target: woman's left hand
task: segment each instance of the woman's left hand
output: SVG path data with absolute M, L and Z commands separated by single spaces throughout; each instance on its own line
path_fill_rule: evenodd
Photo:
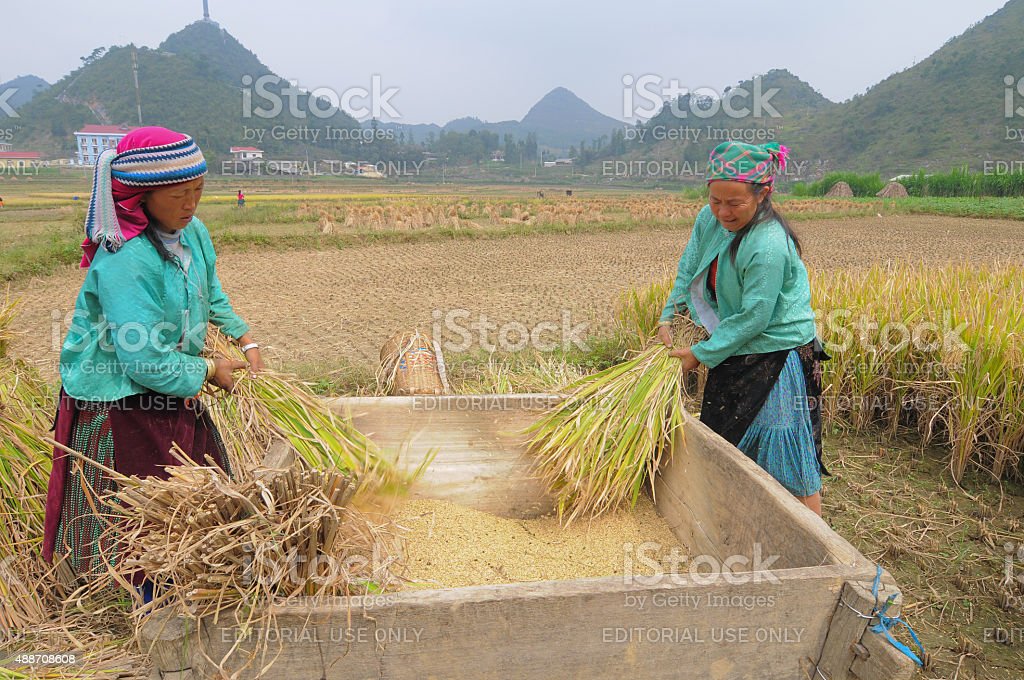
M 693 355 L 691 347 L 689 347 L 670 350 L 669 355 L 680 359 L 684 371 L 691 371 L 696 369 L 700 364 L 699 360 Z
M 255 348 L 248 350 L 245 354 L 246 360 L 248 361 L 251 372 L 256 373 L 260 372 L 265 369 L 265 366 L 259 348 Z
M 266 369 L 258 346 L 245 351 L 244 355 L 249 364 L 250 371 L 256 373 Z M 247 332 L 236 340 L 239 347 L 244 347 L 250 344 L 255 344 L 251 335 Z

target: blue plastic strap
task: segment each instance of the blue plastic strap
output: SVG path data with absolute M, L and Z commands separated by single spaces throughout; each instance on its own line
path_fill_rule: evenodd
M 884 634 L 887 640 L 898 650 L 906 655 L 919 666 L 923 666 L 924 649 L 912 627 L 900 617 L 891 617 L 884 614 L 895 599 L 895 594 L 889 597 L 880 608 L 878 600 L 882 570 L 880 566 L 876 565 L 876 573 L 872 588 L 872 594 L 875 600 L 873 615 L 878 617 L 879 623 L 871 627 L 871 631 L 877 634 Z M 920 652 L 920 657 L 906 645 L 895 639 L 890 631 L 893 626 L 901 625 L 905 627 Z

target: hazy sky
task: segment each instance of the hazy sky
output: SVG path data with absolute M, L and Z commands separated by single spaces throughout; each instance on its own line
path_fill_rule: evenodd
M 212 17 L 277 73 L 307 88 L 327 87 L 339 92 L 354 86 L 370 87 L 372 74 L 380 74 L 383 88 L 400 88 L 390 101 L 405 122 L 443 122 L 469 114 L 491 121 L 521 118 L 535 101 L 557 85 L 567 87 L 603 113 L 622 119 L 623 76 L 652 74 L 690 88 L 706 86 L 718 89 L 772 68 L 787 68 L 832 100 L 842 101 L 934 52 L 947 40 L 1004 5 L 1006 0 L 757 0 L 687 2 L 683 0 L 497 1 L 465 0 L 338 2 L 323 0 L 210 0 Z M 202 0 L 39 0 L 5 3 L 0 22 L 4 39 L 0 68 L 0 82 L 31 72 L 53 83 L 74 68 L 95 47 L 134 43 L 155 48 L 167 35 L 202 16 Z

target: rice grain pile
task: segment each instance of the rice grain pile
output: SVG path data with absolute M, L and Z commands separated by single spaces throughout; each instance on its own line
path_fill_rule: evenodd
M 394 514 L 396 526 L 404 529 L 400 559 L 405 568 L 404 577 L 410 579 L 407 588 L 428 589 L 511 583 L 546 580 L 565 580 L 622 575 L 629 564 L 633 574 L 650 575 L 654 568 L 637 559 L 639 546 L 647 541 L 653 545 L 640 554 L 661 563 L 674 550 L 685 556 L 685 551 L 647 496 L 642 496 L 633 510 L 606 513 L 588 521 L 579 521 L 562 528 L 556 515 L 527 519 L 504 518 L 447 501 L 433 500 L 410 500 L 398 507 Z

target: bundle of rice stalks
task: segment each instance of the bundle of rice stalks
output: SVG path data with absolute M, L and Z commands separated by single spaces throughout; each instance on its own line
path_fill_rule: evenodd
M 260 464 L 273 439 L 285 439 L 311 468 L 349 472 L 362 484 L 369 488 L 401 485 L 402 480 L 396 470 L 394 457 L 386 455 L 367 437 L 356 429 L 348 419 L 334 413 L 327 404 L 313 394 L 305 385 L 291 377 L 267 370 L 257 374 L 246 374 L 238 378 L 233 393 L 218 392 L 212 407 L 211 412 L 225 442 L 235 470 L 252 470 Z M 221 334 L 210 330 L 207 348 L 211 354 L 241 360 L 242 353 Z
M 662 455 L 684 423 L 684 406 L 679 360 L 670 356 L 664 345 L 653 345 L 634 359 L 582 379 L 567 387 L 572 395 L 548 412 L 525 431 L 532 436 L 528 449 L 537 456 L 536 470 L 556 496 L 560 518 L 567 524 L 580 517 L 597 515 L 617 508 L 628 501 L 634 507 L 646 479 L 650 482 L 653 495 L 653 475 L 661 463 Z
M 0 640 L 12 631 L 20 631 L 46 620 L 54 589 L 42 591 L 36 587 L 50 569 L 39 557 L 45 510 L 45 500 L 50 462 L 50 449 L 40 435 L 47 431 L 55 402 L 45 383 L 25 363 L 0 355 Z M 15 313 L 15 304 L 0 302 L 0 345 Z
M 124 559 L 115 569 L 115 578 L 126 584 L 138 573 L 165 587 L 152 606 L 176 602 L 192 615 L 203 616 L 243 603 L 254 606 L 271 602 L 274 598 L 316 594 L 333 595 L 364 594 L 391 584 L 389 550 L 384 527 L 374 524 L 349 504 L 358 488 L 351 476 L 343 472 L 314 470 L 301 463 L 282 470 L 265 470 L 246 479 L 232 479 L 216 465 L 200 466 L 176 450 L 181 465 L 168 468 L 169 479 L 118 477 L 119 489 L 109 506 L 116 513 L 110 526 Z
M 660 314 L 673 287 L 673 278 L 667 277 L 649 286 L 629 289 L 623 292 L 616 301 L 614 313 L 616 331 L 625 342 L 628 349 L 634 351 L 640 351 L 657 332 Z
M 111 578 L 132 593 L 131 584 L 147 579 L 154 584 L 154 599 L 145 605 L 137 595 L 134 616 L 136 635 L 155 608 L 195 620 L 212 615 L 215 622 L 222 616 L 249 631 L 258 631 L 256 652 L 248 651 L 243 668 L 254 662 L 263 667 L 270 651 L 265 633 L 276 626 L 273 604 L 285 598 L 313 595 L 331 597 L 369 594 L 393 585 L 390 523 L 374 523 L 350 504 L 358 488 L 350 474 L 312 469 L 298 458 L 286 469 L 261 468 L 250 475 L 233 478 L 211 461 L 201 466 L 177 448 L 172 452 L 180 464 L 168 468 L 168 479 L 126 477 L 106 468 L 119 487 L 113 494 L 92 501 L 107 510 L 109 522 L 101 542 L 112 547 L 106 575 L 90 578 L 68 601 L 93 602 L 111 590 Z M 83 464 L 96 464 L 65 448 Z

